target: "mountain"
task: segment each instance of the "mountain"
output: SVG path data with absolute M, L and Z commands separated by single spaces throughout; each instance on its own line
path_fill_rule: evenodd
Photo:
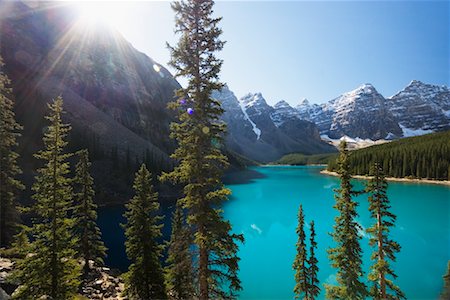
M 227 146 L 232 150 L 240 154 L 261 162 L 268 162 L 276 160 L 285 154 L 295 152 L 299 152 L 307 154 L 315 153 L 332 152 L 336 150 L 324 142 L 320 138 L 318 129 L 313 123 L 301 120 L 296 115 L 296 110 L 289 106 L 281 107 L 281 104 L 274 107 L 268 105 L 261 93 L 247 94 L 239 100 L 226 85 L 221 91 L 217 91 L 211 96 L 221 102 L 225 112 L 222 119 L 228 124 L 228 133 L 226 138 Z M 289 116 L 289 112 L 294 114 Z
M 306 100 L 302 101 L 296 108 L 301 118 L 315 123 L 324 137 L 328 139 L 338 139 L 342 137 L 376 140 L 389 139 L 419 135 L 436 131 L 440 131 L 450 128 L 450 92 L 448 88 L 427 84 L 414 80 L 406 88 L 389 98 L 385 98 L 370 84 L 364 84 L 352 91 L 345 93 L 340 96 L 321 105 L 311 104 Z
M 415 133 L 426 133 L 450 129 L 450 89 L 444 86 L 440 86 L 423 83 L 414 79 L 407 87 L 387 99 L 387 105 L 398 121 L 404 132 L 404 135 L 410 135 Z
M 155 172 L 169 168 L 172 163 L 168 154 L 173 151 L 175 144 L 169 137 L 169 124 L 174 118 L 166 104 L 174 98 L 174 90 L 181 86 L 166 69 L 144 54 L 139 52 L 116 31 L 106 26 L 89 27 L 79 21 L 78 16 L 65 6 L 42 2 L 0 1 L 0 51 L 6 66 L 5 71 L 12 81 L 16 105 L 17 120 L 25 127 L 20 142 L 26 180 L 31 183 L 36 161 L 30 158 L 41 147 L 42 129 L 45 125 L 44 116 L 47 112 L 47 103 L 60 94 L 64 97 L 65 122 L 71 123 L 70 147 L 75 150 L 87 146 L 96 159 L 93 166 L 94 176 L 105 201 L 112 202 L 123 202 L 129 188 L 126 181 L 132 178 L 134 166 L 145 160 Z M 118 161 L 111 164 L 111 160 Z

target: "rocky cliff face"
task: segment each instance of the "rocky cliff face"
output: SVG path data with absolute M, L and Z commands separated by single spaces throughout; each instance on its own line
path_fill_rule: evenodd
M 126 148 L 132 146 L 132 156 L 140 156 L 146 148 L 167 158 L 165 153 L 173 149 L 173 145 L 167 138 L 169 131 L 170 114 L 166 108 L 167 102 L 173 98 L 174 92 L 179 86 L 169 72 L 150 58 L 134 49 L 118 32 L 106 27 L 88 27 L 79 20 L 77 16 L 64 7 L 52 7 L 42 2 L 35 2 L 33 8 L 20 2 L 2 2 L 1 6 L 0 49 L 7 67 L 7 72 L 14 84 L 14 89 L 17 95 L 18 115 L 25 123 L 34 122 L 41 118 L 45 102 L 61 94 L 65 100 L 67 115 L 75 131 L 97 134 L 106 148 L 117 145 L 123 155 Z
M 414 79 L 408 86 L 391 97 L 387 99 L 387 105 L 389 109 L 396 118 L 401 126 L 407 130 L 420 131 L 440 131 L 450 129 L 450 91 L 447 87 L 428 84 L 423 83 Z

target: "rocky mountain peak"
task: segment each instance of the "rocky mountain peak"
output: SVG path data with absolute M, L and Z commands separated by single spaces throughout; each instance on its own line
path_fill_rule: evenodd
M 284 100 L 280 100 L 282 101 L 277 102 L 274 106 L 275 109 L 286 108 L 292 108 L 289 103 L 288 103 Z
M 242 97 L 240 100 L 244 105 L 246 107 L 256 106 L 261 105 L 266 106 L 267 104 L 266 100 L 264 98 L 260 92 L 256 93 L 249 93 Z

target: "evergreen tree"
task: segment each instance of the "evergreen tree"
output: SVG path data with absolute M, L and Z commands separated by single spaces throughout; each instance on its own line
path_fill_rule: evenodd
M 220 146 L 226 126 L 218 119 L 223 112 L 220 102 L 211 98 L 211 91 L 221 89 L 223 85 L 218 82 L 218 76 L 223 61 L 215 57 L 215 53 L 223 48 L 224 43 L 218 39 L 222 31 L 218 26 L 221 18 L 212 18 L 214 1 L 209 0 L 175 1 L 172 5 L 176 15 L 176 33 L 181 35 L 178 44 L 174 47 L 169 46 L 172 58 L 171 64 L 177 71 L 177 76 L 185 76 L 188 80 L 186 88 L 177 91 L 178 101 L 171 103 L 170 107 L 178 110 L 179 123 L 172 123 L 170 135 L 178 141 L 178 147 L 172 157 L 180 162 L 172 172 L 161 177 L 184 186 L 184 197 L 179 200 L 188 213 L 187 221 L 193 230 L 194 242 L 197 256 L 193 259 L 199 264 L 195 272 L 198 284 L 198 295 L 199 299 L 218 298 L 235 298 L 237 291 L 241 290 L 241 283 L 237 275 L 238 271 L 237 241 L 243 241 L 243 236 L 231 233 L 231 224 L 223 219 L 222 211 L 217 207 L 228 198 L 230 190 L 226 189 L 221 181 L 223 171 L 228 165 L 228 161 L 221 151 Z
M 297 253 L 293 264 L 293 268 L 296 272 L 295 277 L 296 284 L 294 288 L 295 297 L 298 299 L 309 299 L 309 293 L 308 285 L 310 280 L 309 275 L 307 264 L 307 256 L 306 245 L 305 240 L 306 238 L 304 230 L 304 217 L 302 205 L 300 205 L 298 213 L 298 225 L 296 231 L 298 238 L 296 245 Z
M 441 298 L 442 300 L 446 300 L 450 299 L 450 261 L 449 259 L 447 266 L 447 273 L 443 276 L 444 284 L 443 293 L 442 291 Z
M 319 269 L 317 265 L 318 261 L 315 255 L 315 249 L 317 249 L 317 243 L 315 240 L 316 233 L 315 232 L 314 221 L 310 221 L 310 255 L 308 261 L 309 266 L 308 273 L 309 274 L 308 291 L 309 299 L 314 299 L 319 295 L 320 291 L 318 276 Z
M 386 192 L 388 185 L 380 165 L 376 163 L 372 169 L 372 176 L 367 185 L 366 190 L 369 194 L 368 200 L 369 202 L 369 209 L 372 218 L 376 220 L 373 226 L 366 230 L 371 236 L 369 244 L 376 248 L 371 257 L 374 263 L 371 267 L 371 271 L 369 275 L 369 279 L 373 284 L 370 290 L 371 296 L 375 299 L 400 299 L 405 297 L 401 290 L 391 280 L 387 278 L 389 276 L 395 279 L 397 277 L 390 265 L 389 261 L 395 262 L 395 254 L 400 251 L 400 245 L 389 238 L 390 227 L 394 226 L 396 216 L 389 211 L 390 205 Z
M 103 264 L 103 260 L 106 255 L 106 248 L 101 238 L 101 232 L 97 225 L 97 206 L 94 202 L 95 191 L 93 187 L 94 183 L 89 171 L 90 166 L 88 150 L 82 150 L 78 152 L 79 156 L 79 161 L 76 166 L 76 175 L 74 179 L 75 197 L 74 220 L 75 218 L 75 235 L 78 239 L 75 250 L 77 251 L 77 257 L 84 259 L 84 273 L 86 276 L 89 271 L 89 260 L 92 260 L 97 263 Z
M 123 226 L 125 230 L 126 241 L 125 243 L 127 256 L 132 262 L 127 273 L 124 275 L 125 283 L 125 292 L 130 299 L 165 299 L 167 296 L 165 290 L 163 270 L 160 263 L 160 259 L 162 255 L 163 246 L 158 244 L 156 239 L 161 237 L 161 231 L 162 225 L 159 224 L 163 218 L 156 215 L 159 208 L 158 195 L 153 189 L 151 174 L 143 163 L 136 175 L 133 187 L 136 194 L 126 206 L 127 210 L 125 214 L 127 221 Z
M 180 300 L 192 298 L 194 294 L 193 280 L 192 259 L 190 251 L 190 247 L 192 240 L 190 230 L 185 226 L 183 210 L 178 204 L 172 218 L 172 232 L 168 252 L 166 272 L 166 283 L 167 289 L 171 298 Z
M 17 163 L 18 155 L 16 151 L 18 144 L 16 139 L 20 136 L 19 132 L 22 128 L 15 120 L 15 115 L 13 109 L 14 104 L 12 98 L 12 91 L 9 87 L 11 83 L 7 76 L 1 70 L 4 66 L 2 58 L 0 56 L 0 247 L 5 247 L 10 245 L 13 236 L 18 228 L 17 224 L 19 220 L 19 215 L 16 206 L 16 199 L 18 191 L 23 190 L 23 185 L 17 180 L 17 176 L 21 171 Z
M 35 156 L 46 164 L 39 170 L 33 188 L 34 193 L 33 197 L 36 202 L 33 209 L 37 216 L 33 223 L 31 231 L 33 235 L 33 241 L 30 247 L 30 255 L 20 262 L 15 276 L 22 284 L 14 294 L 16 298 L 36 299 L 46 295 L 54 299 L 69 299 L 75 294 L 79 284 L 80 268 L 74 257 L 75 255 L 73 239 L 71 235 L 73 223 L 68 217 L 68 211 L 72 205 L 72 190 L 68 176 L 69 168 L 67 161 L 70 155 L 63 152 L 67 144 L 65 139 L 70 129 L 69 125 L 62 123 L 63 103 L 62 97 L 58 97 L 49 107 L 51 113 L 46 118 L 50 123 L 44 136 L 44 149 L 38 152 Z
M 362 266 L 362 250 L 360 244 L 360 236 L 358 231 L 362 229 L 355 219 L 358 215 L 356 209 L 357 203 L 351 199 L 354 193 L 349 170 L 349 155 L 345 140 L 340 144 L 340 154 L 338 160 L 338 173 L 340 177 L 340 188 L 336 190 L 335 198 L 336 202 L 334 208 L 338 210 L 339 214 L 335 219 L 334 231 L 331 235 L 336 243 L 335 247 L 328 250 L 329 257 L 332 261 L 332 266 L 337 269 L 337 286 L 326 285 L 326 297 L 332 299 L 363 299 L 368 295 L 366 285 L 360 280 L 363 275 Z

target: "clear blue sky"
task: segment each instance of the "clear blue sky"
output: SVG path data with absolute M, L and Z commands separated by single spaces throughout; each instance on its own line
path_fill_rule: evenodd
M 262 92 L 267 101 L 272 104 L 283 99 L 295 106 L 304 97 L 315 103 L 323 103 L 364 83 L 372 83 L 384 96 L 388 97 L 404 87 L 413 79 L 440 85 L 450 85 L 450 52 L 449 48 L 450 32 L 450 8 L 449 1 L 430 2 L 414 1 L 327 1 L 258 2 L 254 1 L 217 1 L 215 14 L 222 17 L 223 40 L 228 41 L 221 55 L 224 60 L 221 78 L 239 98 L 249 92 Z M 118 2 L 122 17 L 115 22 L 116 26 L 135 47 L 166 67 L 170 55 L 165 46 L 166 41 L 174 45 L 176 38 L 173 33 L 174 19 L 169 2 Z

